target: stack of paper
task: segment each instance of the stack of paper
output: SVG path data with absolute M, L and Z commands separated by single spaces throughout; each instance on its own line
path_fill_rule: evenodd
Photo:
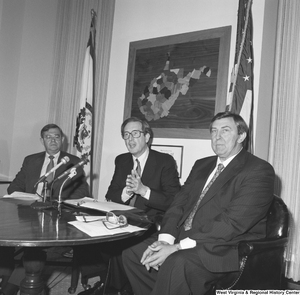
M 73 200 L 65 200 L 64 203 L 81 208 L 85 208 L 97 210 L 103 212 L 111 212 L 109 211 L 119 212 L 127 217 L 129 223 L 140 225 L 147 225 L 145 228 L 129 224 L 125 227 L 112 228 L 114 227 L 114 225 L 108 229 L 109 226 L 105 226 L 103 222 L 107 219 L 102 216 L 94 216 L 83 215 L 75 217 L 78 220 L 69 222 L 71 224 L 80 230 L 92 237 L 98 236 L 102 236 L 113 235 L 121 233 L 131 233 L 140 231 L 145 230 L 149 227 L 150 222 L 145 215 L 138 214 L 143 211 L 131 206 L 129 206 L 113 202 L 102 201 L 98 201 L 92 198 L 85 197 L 85 198 Z
M 21 192 L 13 192 L 12 194 L 8 195 L 4 195 L 3 198 L 11 198 L 15 199 L 24 200 L 32 201 L 41 199 L 38 195 L 34 194 L 27 193 Z
M 78 221 L 72 221 L 68 223 L 74 226 L 78 229 L 84 232 L 90 236 L 92 237 L 101 236 L 113 235 L 123 233 L 131 233 L 146 230 L 145 228 L 141 228 L 136 226 L 129 225 L 125 227 L 118 228 L 112 229 L 107 229 L 104 224 L 102 220 L 95 221 L 89 222 L 80 221 L 76 220 Z
M 80 207 L 97 210 L 100 211 L 104 212 L 108 212 L 118 210 L 116 211 L 121 210 L 121 211 L 134 209 L 134 207 L 121 204 L 113 202 L 102 201 L 98 201 L 92 198 L 90 198 L 86 197 L 81 199 L 65 200 L 64 203 L 67 204 L 75 206 Z

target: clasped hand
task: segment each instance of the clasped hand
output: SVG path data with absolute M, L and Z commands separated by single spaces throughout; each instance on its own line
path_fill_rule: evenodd
M 137 171 L 133 169 L 131 172 L 131 174 L 127 176 L 126 183 L 126 191 L 128 195 L 135 193 L 135 194 L 139 194 L 142 196 L 144 196 L 147 190 L 146 188 L 141 181 L 141 177 L 138 175 Z
M 162 241 L 156 241 L 150 245 L 145 251 L 141 259 L 141 262 L 146 268 L 149 271 L 151 267 L 155 269 L 156 270 L 158 270 L 160 266 L 161 266 L 168 256 L 172 254 L 173 252 L 177 251 L 177 249 L 175 245 L 171 245 L 166 242 Z

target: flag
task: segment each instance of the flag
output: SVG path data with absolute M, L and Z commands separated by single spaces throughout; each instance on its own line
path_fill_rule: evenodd
M 91 177 L 92 173 L 93 140 L 93 118 L 94 114 L 93 110 L 94 102 L 94 86 L 95 64 L 95 35 L 96 31 L 95 29 L 96 13 L 92 9 L 92 19 L 90 29 L 89 37 L 86 50 L 83 68 L 82 81 L 80 95 L 80 110 L 76 120 L 76 129 L 74 139 L 74 145 L 77 151 L 77 156 L 81 158 L 87 158 L 89 161 L 84 167 L 88 183 L 90 184 L 90 188 L 92 188 L 92 181 Z
M 236 44 L 235 61 L 231 76 L 230 86 L 226 104 L 226 110 L 239 114 L 243 117 L 249 128 L 247 148 L 253 154 L 253 59 L 252 36 L 252 11 L 251 13 L 252 0 L 239 0 L 237 31 Z

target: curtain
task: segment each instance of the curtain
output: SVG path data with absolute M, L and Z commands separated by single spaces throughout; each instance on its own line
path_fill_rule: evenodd
M 300 174 L 300 118 L 299 114 L 300 106 L 300 36 L 299 32 L 300 24 L 300 0 L 280 0 L 279 5 L 277 34 L 273 97 L 273 106 L 271 122 L 271 127 L 269 161 L 273 164 L 277 176 L 275 188 L 275 193 L 279 195 L 285 202 L 289 208 L 290 216 L 290 225 L 289 242 L 286 251 L 286 277 L 298 282 L 300 279 Z
M 91 10 L 94 9 L 97 15 L 96 26 L 96 62 L 95 85 L 94 125 L 93 169 L 93 195 L 96 199 L 98 195 L 99 179 L 99 174 L 101 162 L 105 108 L 109 65 L 110 52 L 112 33 L 115 0 L 58 0 L 57 21 L 55 37 L 53 64 L 52 83 L 49 106 L 49 116 L 48 121 L 59 125 L 62 129 L 66 137 L 63 149 L 73 154 L 76 154 L 73 144 L 73 139 L 75 134 L 76 118 L 79 112 L 80 94 L 84 58 L 88 40 L 91 21 Z

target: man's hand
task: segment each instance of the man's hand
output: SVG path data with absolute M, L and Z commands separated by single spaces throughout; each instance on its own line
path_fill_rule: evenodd
M 145 266 L 148 271 L 151 267 L 157 270 L 158 270 L 161 265 L 162 265 L 166 258 L 174 252 L 178 250 L 178 247 L 175 245 L 171 245 L 166 242 L 162 241 L 157 241 L 148 246 L 148 247 L 143 254 L 142 258 L 141 259 L 141 263 Z
M 132 194 L 134 193 L 143 196 L 145 195 L 147 191 L 147 187 L 143 185 L 142 181 L 141 183 L 141 178 L 138 174 L 136 170 L 133 169 L 130 175 L 128 175 L 126 180 L 127 194 Z

